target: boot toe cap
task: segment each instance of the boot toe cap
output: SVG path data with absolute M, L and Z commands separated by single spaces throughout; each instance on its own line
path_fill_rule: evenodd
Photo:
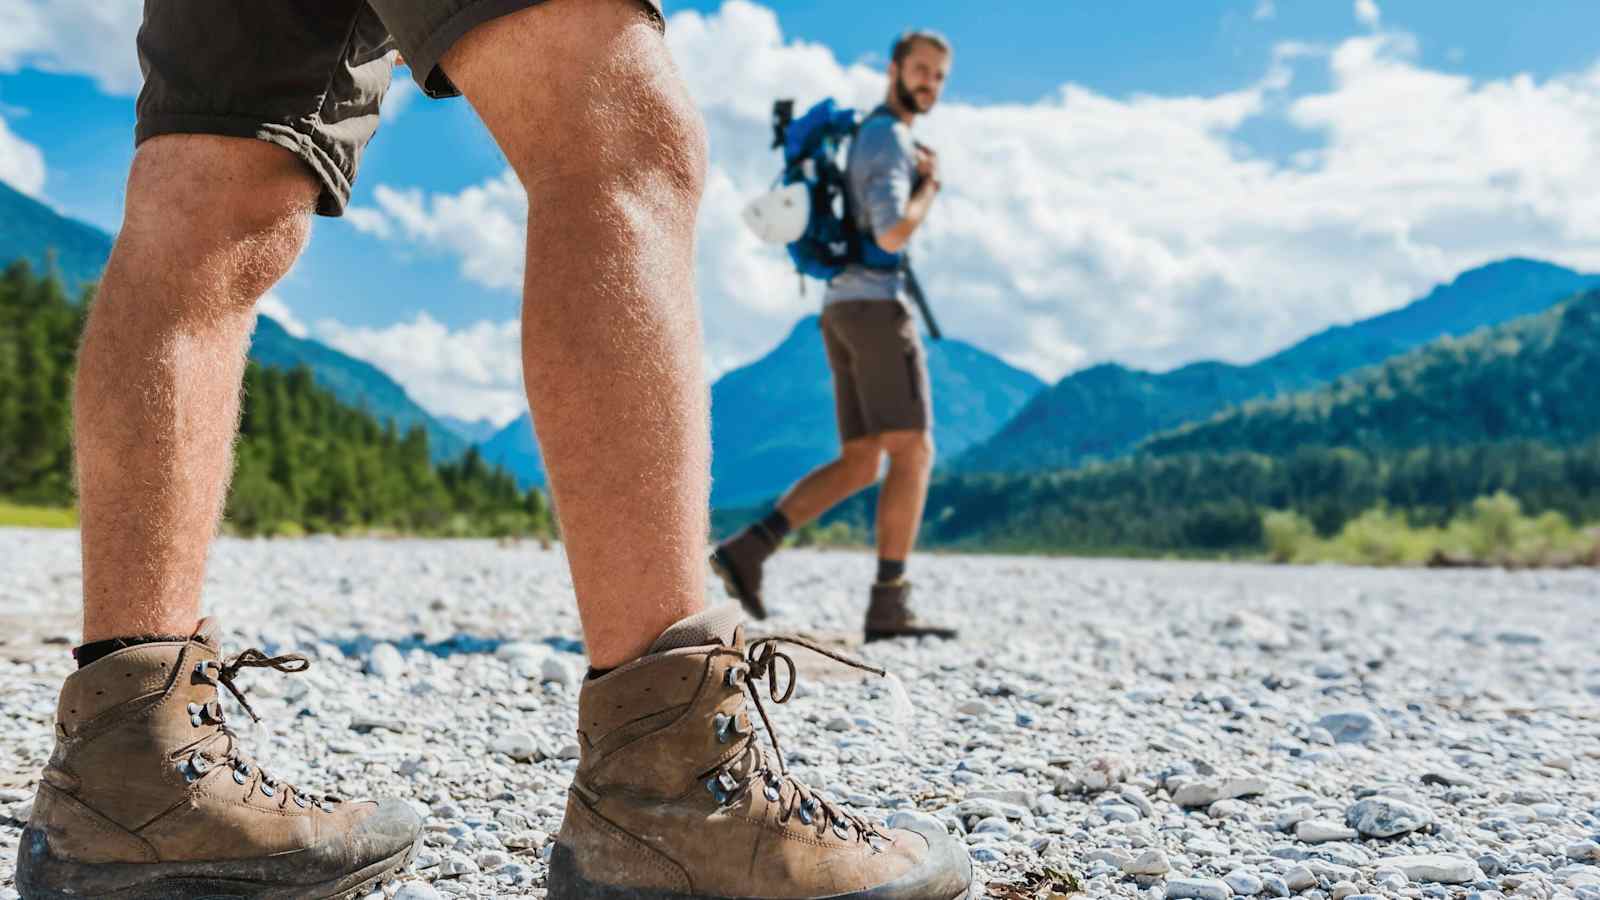
M 971 861 L 965 847 L 942 829 L 928 824 L 917 823 L 891 833 L 897 843 L 924 844 L 925 849 L 911 869 L 891 883 L 869 892 L 869 900 L 956 900 L 967 896 L 972 882 Z
M 416 843 L 422 828 L 422 818 L 406 803 L 397 798 L 361 803 L 351 813 L 353 820 L 347 828 L 341 828 L 320 843 L 316 855 L 323 858 L 330 870 L 346 871 L 391 858 L 406 852 Z

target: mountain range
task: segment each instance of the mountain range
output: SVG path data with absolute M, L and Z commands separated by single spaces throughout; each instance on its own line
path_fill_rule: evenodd
M 1346 373 L 1389 359 L 1440 337 L 1457 336 L 1543 310 L 1576 293 L 1600 285 L 1600 278 L 1538 261 L 1514 258 L 1472 270 L 1401 309 L 1316 334 L 1249 366 L 1205 361 L 1160 374 L 1110 364 L 1098 365 L 1070 375 L 1037 396 L 1001 430 L 954 462 L 951 468 L 962 472 L 1023 472 L 1070 468 L 1095 460 L 1112 459 L 1129 454 L 1150 436 L 1186 423 L 1201 420 L 1238 403 L 1313 388 Z
M 1398 357 L 1440 338 L 1464 335 L 1542 311 L 1575 294 L 1600 286 L 1600 278 L 1534 260 L 1511 259 L 1472 270 L 1399 310 L 1321 332 L 1252 364 L 1200 362 L 1159 374 L 1107 363 L 1076 372 L 1051 386 L 969 344 L 954 340 L 928 343 L 935 402 L 935 436 L 944 470 L 962 473 L 1027 473 L 1070 468 L 1134 453 L 1142 447 L 1161 452 L 1184 441 L 1212 440 L 1209 419 L 1219 414 L 1260 416 L 1263 403 L 1328 385 L 1357 371 Z M 815 316 L 804 318 L 765 356 L 718 379 L 712 388 L 714 505 L 726 508 L 766 501 L 836 450 L 831 383 Z M 267 366 L 305 366 L 341 400 L 405 427 L 420 425 L 427 431 L 435 458 L 450 457 L 477 443 L 485 460 L 511 470 L 523 485 L 543 484 L 544 473 L 530 419 L 526 415 L 497 430 L 489 422 L 465 422 L 425 411 L 386 372 L 316 341 L 292 335 L 268 316 L 260 317 L 250 355 Z M 21 257 L 54 269 L 70 287 L 90 284 L 103 266 L 112 239 L 102 231 L 61 216 L 37 201 L 0 184 L 0 261 Z M 1188 437 L 1170 434 L 1191 425 Z
M 111 236 L 94 226 L 62 216 L 44 204 L 0 181 L 0 265 L 18 259 L 27 259 L 37 273 L 55 272 L 73 295 L 99 278 L 111 249 Z
M 1600 290 L 1576 296 L 1545 311 L 1460 338 L 1447 337 L 1339 379 L 1317 390 L 1234 407 L 1211 419 L 1153 437 L 1142 445 L 1143 452 L 1160 455 L 1246 451 L 1281 456 L 1308 445 L 1377 451 L 1529 440 L 1565 447 L 1600 435 L 1600 404 L 1595 401 L 1600 379 Z

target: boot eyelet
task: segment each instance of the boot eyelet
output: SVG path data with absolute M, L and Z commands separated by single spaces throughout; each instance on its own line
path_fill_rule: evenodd
M 237 768 L 233 770 L 233 778 L 238 784 L 243 785 L 247 783 L 247 775 L 241 770 Z
M 850 831 L 844 827 L 843 823 L 835 821 L 832 826 L 835 835 L 841 840 L 848 841 L 851 837 Z
M 803 824 L 809 826 L 814 823 L 814 812 L 815 808 L 814 801 L 809 799 L 801 803 L 799 810 L 799 818 Z
M 731 740 L 734 721 L 732 717 L 719 713 L 714 718 L 714 726 L 716 730 L 717 738 L 719 744 L 726 744 Z
M 778 802 L 781 797 L 781 790 L 775 785 L 769 783 L 765 787 L 763 794 L 771 802 Z
M 209 764 L 203 756 L 197 755 L 190 758 L 189 766 L 197 775 L 202 776 L 209 771 Z
M 202 719 L 198 714 L 190 716 L 191 727 L 199 728 L 203 723 Z
M 330 814 L 334 812 L 334 806 L 332 802 L 325 800 L 318 804 L 318 807 L 322 812 Z
M 275 794 L 275 789 L 264 780 L 259 785 L 259 789 L 262 794 L 267 797 L 273 797 Z
M 303 809 L 309 808 L 310 805 L 308 801 L 307 801 L 297 794 L 293 798 L 293 799 L 297 806 Z

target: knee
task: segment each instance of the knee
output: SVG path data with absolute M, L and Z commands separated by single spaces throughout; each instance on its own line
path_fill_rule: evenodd
M 115 268 L 135 268 L 134 278 L 142 284 L 159 284 L 168 303 L 249 307 L 288 271 L 309 238 L 311 214 L 320 186 L 301 162 L 283 149 L 256 140 L 199 136 L 170 136 L 147 141 L 137 153 L 129 176 L 124 219 L 111 265 Z M 142 292 L 141 304 L 149 304 L 150 292 Z M 186 282 L 206 290 L 184 290 Z
M 931 471 L 936 453 L 931 432 L 921 432 L 914 435 L 907 435 L 899 438 L 888 445 L 887 449 L 891 465 L 897 467 L 904 466 L 920 471 Z
M 653 230 L 678 223 L 692 227 L 706 181 L 709 147 L 705 124 L 662 48 L 659 55 L 648 52 L 616 62 L 604 76 L 589 80 L 580 95 L 564 100 L 563 135 L 556 141 L 548 135 L 520 130 L 506 147 L 508 158 L 533 200 L 564 191 L 581 194 L 598 215 Z M 629 221 L 643 215 L 644 221 Z
M 842 456 L 840 460 L 851 488 L 856 491 L 863 490 L 875 483 L 878 477 L 881 449 L 876 446 L 849 448 Z

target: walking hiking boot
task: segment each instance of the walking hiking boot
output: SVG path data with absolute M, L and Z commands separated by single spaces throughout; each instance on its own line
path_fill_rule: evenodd
M 407 866 L 420 830 L 420 818 L 402 801 L 355 803 L 310 794 L 269 775 L 243 752 L 236 733 L 225 723 L 218 690 L 225 687 L 254 716 L 235 680 L 245 668 L 267 668 L 286 673 L 303 671 L 310 663 L 298 654 L 272 657 L 252 649 L 222 661 L 216 620 L 205 619 L 190 640 L 141 644 L 112 653 L 69 676 L 61 692 L 56 720 L 56 746 L 43 774 L 19 848 L 15 884 L 24 900 L 92 897 L 122 900 L 180 900 L 194 898 L 351 898 Z
M 911 583 L 903 579 L 894 582 L 874 584 L 865 623 L 865 638 L 867 642 L 889 639 L 915 637 L 954 638 L 959 634 L 956 629 L 931 623 L 918 617 L 910 608 Z
M 796 670 L 792 658 L 779 650 L 781 643 L 803 646 L 858 669 L 883 673 L 800 639 L 767 636 L 746 645 L 736 608 L 730 605 L 687 619 L 662 634 L 647 656 L 583 685 L 579 700 L 580 762 L 570 789 L 564 821 L 551 853 L 548 897 L 557 900 L 966 900 L 971 888 L 971 864 L 964 847 L 936 825 L 896 831 L 873 825 L 788 775 L 760 697 L 763 678 L 770 701 L 783 704 L 793 694 Z M 771 755 L 750 721 L 747 703 L 753 704 L 769 734 Z M 780 668 L 789 682 L 779 694 Z
M 738 601 L 750 617 L 760 620 L 766 618 L 767 614 L 762 595 L 763 563 L 778 550 L 781 542 L 758 521 L 717 546 L 711 558 L 712 569 L 722 578 L 727 593 Z

